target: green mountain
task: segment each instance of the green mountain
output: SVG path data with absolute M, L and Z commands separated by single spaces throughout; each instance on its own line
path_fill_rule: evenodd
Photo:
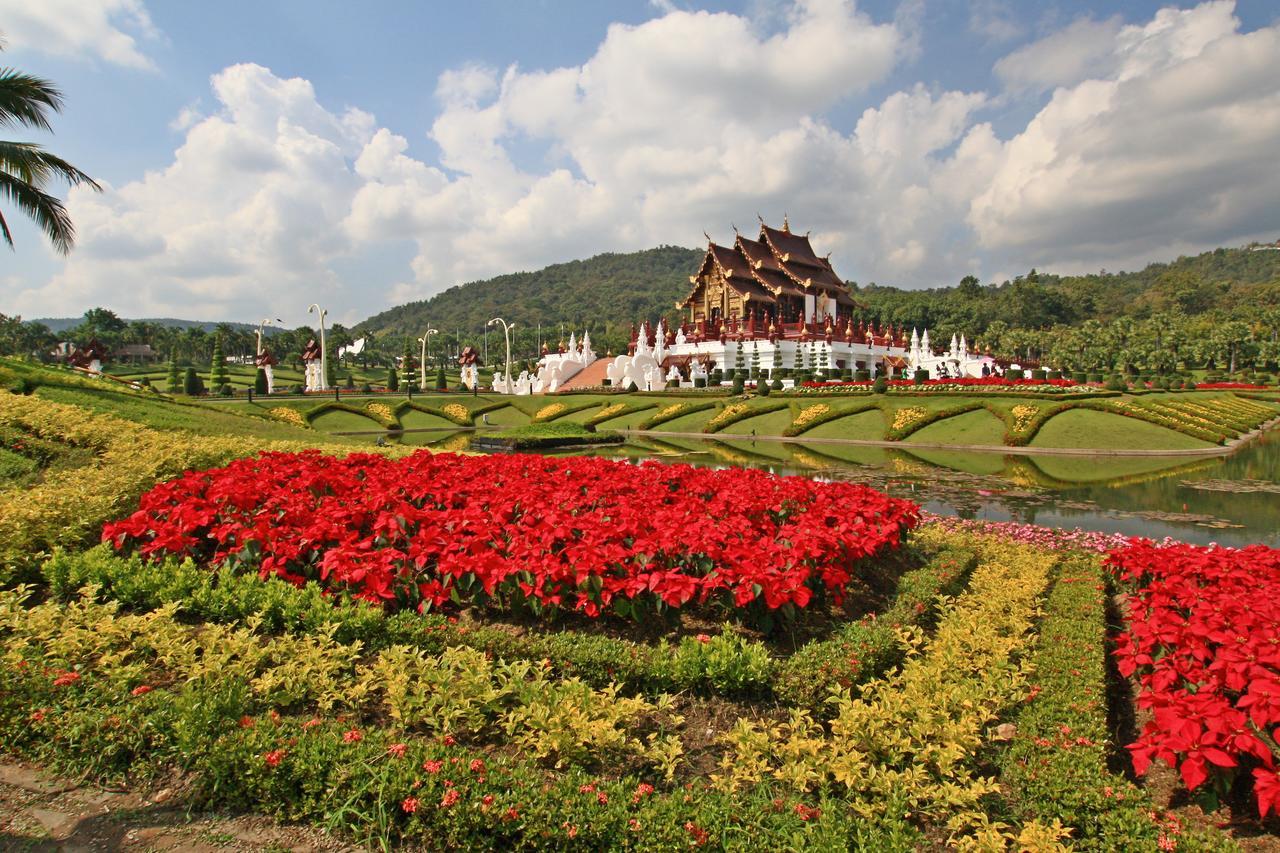
M 535 272 L 519 272 L 455 286 L 427 300 L 409 303 L 380 313 L 360 323 L 352 331 L 356 336 L 364 332 L 394 337 L 419 336 L 429 325 L 447 335 L 477 333 L 492 317 L 500 317 L 526 331 L 543 325 L 543 338 L 553 341 L 561 323 L 576 331 L 590 327 L 594 338 L 644 319 L 674 314 L 674 304 L 689 292 L 688 277 L 696 272 L 704 251 L 672 246 L 661 247 L 627 254 L 605 253 L 588 259 L 552 265 Z

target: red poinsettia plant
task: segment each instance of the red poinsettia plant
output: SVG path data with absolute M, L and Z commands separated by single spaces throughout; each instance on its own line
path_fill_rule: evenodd
M 316 452 L 264 454 L 212 470 L 191 472 L 149 490 L 132 516 L 104 526 L 103 540 L 148 556 L 190 556 L 211 566 L 230 563 L 298 584 L 313 581 L 369 601 L 428 609 L 454 602 L 571 609 L 594 617 L 606 609 L 627 617 L 646 607 L 661 608 L 716 601 L 723 605 L 792 613 L 820 594 L 839 603 L 864 558 L 899 545 L 905 532 L 919 522 L 919 507 L 856 484 L 776 476 L 761 471 L 524 455 L 478 457 L 421 452 L 397 461 L 369 453 L 336 458 Z
M 1184 545 L 1158 546 L 1148 540 L 1133 540 L 1127 547 L 1110 552 L 1106 562 L 1119 577 L 1137 587 L 1129 598 L 1129 629 L 1118 636 L 1114 653 L 1122 675 L 1138 674 L 1141 686 L 1137 704 L 1153 713 L 1138 739 L 1130 747 L 1136 772 L 1144 775 L 1154 759 L 1178 769 L 1187 788 L 1226 792 L 1243 777 L 1251 780 L 1261 816 L 1280 811 L 1280 781 L 1277 777 L 1277 728 L 1280 724 L 1280 550 L 1259 545 L 1238 549 Z

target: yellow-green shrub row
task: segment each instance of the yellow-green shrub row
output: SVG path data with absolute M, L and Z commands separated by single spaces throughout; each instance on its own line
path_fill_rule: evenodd
M 0 584 L 34 565 L 56 545 L 80 545 L 97 539 L 103 522 L 129 511 L 142 493 L 159 482 L 189 470 L 215 466 L 264 450 L 298 451 L 311 446 L 305 443 L 242 438 L 195 436 L 179 432 L 161 432 L 126 420 L 32 397 L 0 393 L 0 426 L 15 428 L 34 437 L 92 451 L 93 463 L 47 476 L 42 483 L 21 490 L 0 492 Z
M 434 656 L 405 646 L 393 646 L 362 659 L 360 643 L 337 643 L 333 631 L 264 637 L 253 628 L 206 623 L 195 627 L 176 622 L 176 603 L 139 615 L 120 613 L 118 605 L 83 599 L 64 605 L 49 603 L 27 608 L 25 590 L 0 592 L 0 628 L 5 632 L 5 665 L 30 665 L 128 685 L 206 684 L 212 691 L 220 681 L 246 685 L 258 711 L 345 711 L 368 717 L 388 717 L 402 730 L 478 741 L 508 743 L 531 758 L 590 764 L 605 756 L 627 755 L 650 762 L 671 776 L 682 751 L 680 739 L 666 730 L 682 722 L 665 695 L 654 702 L 618 696 L 616 686 L 596 690 L 575 678 L 553 679 L 541 667 L 526 661 L 506 663 L 469 648 L 454 647 Z
M 982 558 L 964 595 L 945 603 L 935 636 L 928 643 L 917 629 L 902 632 L 910 656 L 899 673 L 868 685 L 859 698 L 841 696 L 829 736 L 803 712 L 795 711 L 785 724 L 757 725 L 743 719 L 727 737 L 730 748 L 716 782 L 729 789 L 771 776 L 802 790 L 832 786 L 845 790 L 860 813 L 869 816 L 895 802 L 925 825 L 947 828 L 955 844 L 999 845 L 1016 837 L 1019 844 L 1053 844 L 1062 827 L 1029 821 L 1019 832 L 989 821 L 981 801 L 999 788 L 995 779 L 982 775 L 978 753 L 989 741 L 988 729 L 1005 709 L 1025 696 L 1027 677 L 1022 655 L 1039 612 L 1039 605 L 1057 556 L 991 540 L 974 540 Z

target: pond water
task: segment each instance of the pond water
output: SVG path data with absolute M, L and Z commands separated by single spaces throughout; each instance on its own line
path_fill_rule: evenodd
M 1280 430 L 1274 430 L 1230 456 L 1197 459 L 1170 457 L 1019 456 L 992 452 L 964 452 L 912 449 L 907 445 L 890 449 L 813 442 L 791 443 L 762 440 L 667 439 L 651 435 L 634 437 L 625 444 L 568 452 L 631 459 L 648 459 L 720 467 L 755 467 L 778 473 L 861 482 L 897 496 L 908 497 L 937 514 L 1163 538 L 1167 536 L 1194 543 L 1239 546 L 1258 542 L 1280 548 Z M 466 433 L 419 435 L 414 442 L 454 450 L 466 447 Z

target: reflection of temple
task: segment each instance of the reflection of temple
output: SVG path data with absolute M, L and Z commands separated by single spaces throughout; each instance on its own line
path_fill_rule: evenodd
M 721 246 L 709 240 L 706 254 L 697 275 L 689 277 L 694 289 L 678 307 L 688 315 L 688 323 L 701 331 L 704 337 L 719 337 L 719 329 L 726 323 L 763 332 L 773 324 L 782 337 L 799 337 L 806 324 L 812 334 L 820 334 L 829 318 L 838 329 L 843 318 L 847 323 L 850 310 L 856 306 L 845 285 L 835 274 L 828 259 L 816 256 L 807 237 L 792 234 L 786 221 L 781 231 L 762 224 L 757 241 L 738 234 L 732 247 Z

